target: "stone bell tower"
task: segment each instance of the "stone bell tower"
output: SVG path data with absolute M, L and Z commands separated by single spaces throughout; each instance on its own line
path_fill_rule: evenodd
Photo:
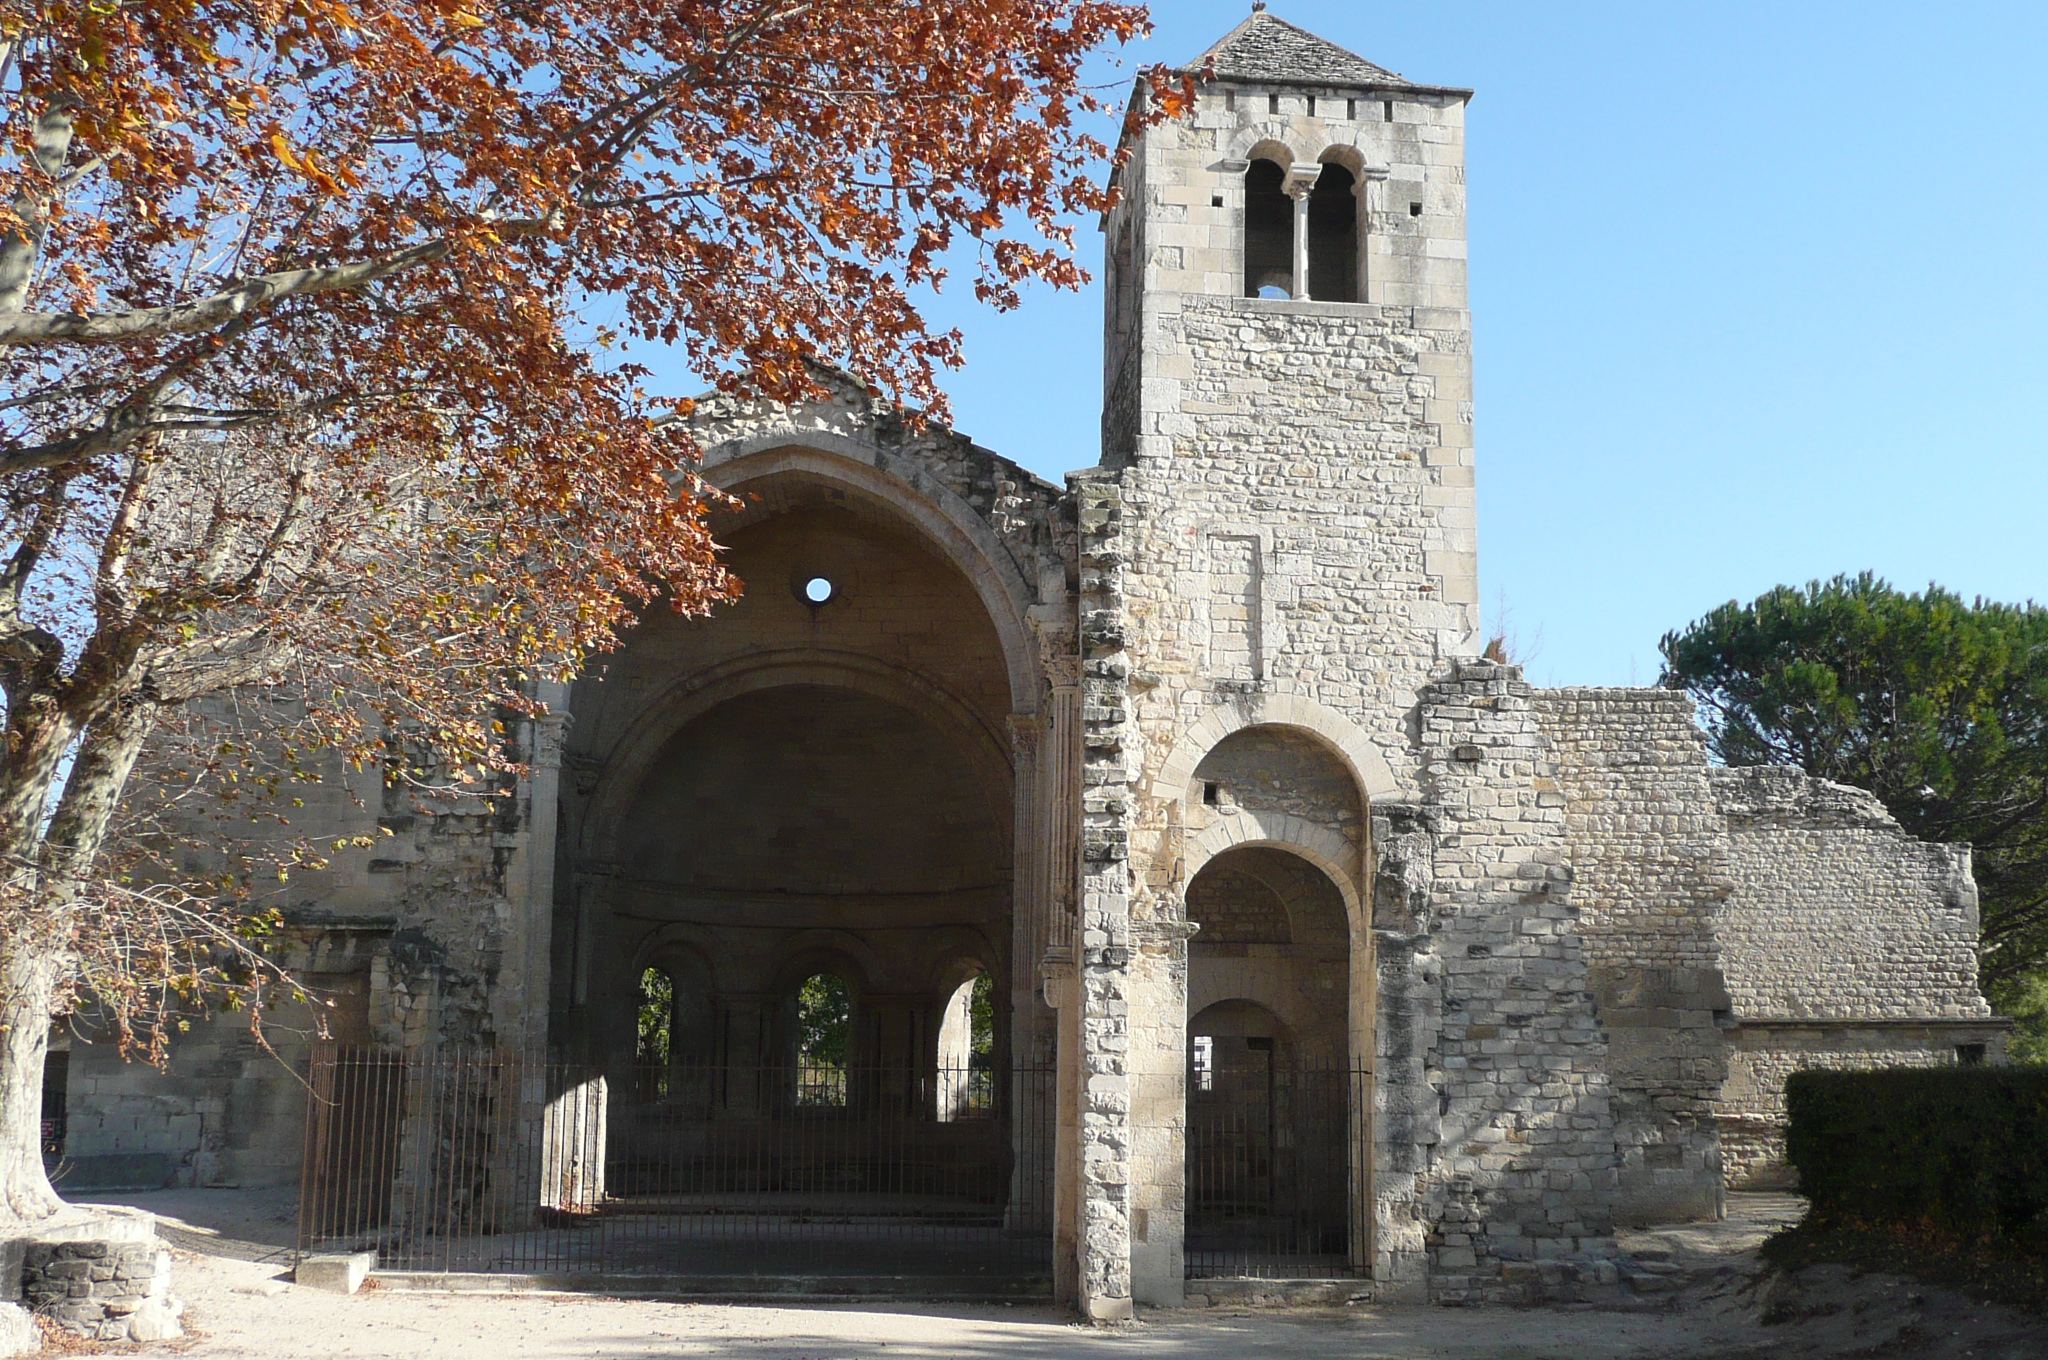
M 1415 726 L 1424 686 L 1480 651 L 1462 125 L 1470 91 L 1416 84 L 1260 9 L 1185 69 L 1198 78 L 1194 109 L 1139 133 L 1119 174 L 1120 204 L 1105 217 L 1107 316 L 1102 464 L 1073 478 L 1080 517 L 1084 741 L 1084 877 L 1069 1025 L 1088 1078 L 1078 1137 L 1080 1295 L 1096 1315 L 1113 1315 L 1122 1290 L 1141 1303 L 1177 1300 L 1186 1259 L 1189 1017 L 1207 995 L 1251 997 L 1261 982 L 1212 948 L 1187 943 L 1202 925 L 1187 903 L 1191 879 L 1230 837 L 1315 861 L 1349 904 L 1351 941 L 1321 1008 L 1337 1032 L 1320 1042 L 1370 1071 L 1390 992 L 1374 971 L 1369 828 L 1382 807 L 1419 806 L 1430 797 Z M 1358 1164 L 1353 1268 L 1385 1277 L 1418 1271 L 1420 1245 L 1372 1222 L 1414 1224 L 1399 1184 Z M 1379 1102 L 1432 1101 L 1417 1072 Z
M 1104 468 L 1142 468 L 1142 481 L 1172 491 L 1176 510 L 1214 522 L 1260 523 L 1264 599 L 1234 601 L 1221 612 L 1189 599 L 1182 645 L 1213 680 L 1252 682 L 1329 659 L 1359 640 L 1313 636 L 1331 610 L 1303 606 L 1322 590 L 1364 591 L 1358 621 L 1373 636 L 1376 700 L 1405 708 L 1431 665 L 1475 650 L 1478 621 L 1469 315 L 1467 310 L 1463 122 L 1469 91 L 1416 84 L 1260 10 L 1191 64 L 1202 78 L 1194 113 L 1141 134 L 1121 175 L 1122 202 L 1103 222 L 1107 237 Z M 1237 583 L 1248 563 L 1238 534 L 1191 533 L 1181 524 L 1172 540 L 1196 555 L 1174 567 L 1184 584 L 1190 570 Z

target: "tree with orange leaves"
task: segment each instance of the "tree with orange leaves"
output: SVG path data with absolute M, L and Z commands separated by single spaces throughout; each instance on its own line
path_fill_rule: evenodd
M 512 766 L 503 720 L 532 708 L 535 681 L 569 674 L 652 600 L 697 613 L 736 589 L 719 564 L 683 421 L 689 402 L 646 393 L 631 342 L 675 343 L 719 389 L 786 401 L 811 395 L 810 361 L 833 359 L 906 402 L 943 410 L 934 374 L 958 359 L 959 336 L 930 332 L 912 298 L 960 246 L 973 246 L 977 295 L 1005 307 L 1028 280 L 1078 284 L 1065 219 L 1106 206 L 1083 60 L 1144 30 L 1142 6 L 1073 0 L 120 0 L 88 5 L 9 0 L 0 15 L 0 517 L 0 684 L 7 708 L 0 762 L 0 1216 L 33 1220 L 58 1207 L 38 1157 L 38 1101 L 48 1019 L 84 990 L 119 1017 L 147 1016 L 151 997 L 263 980 L 267 968 L 225 884 L 142 888 L 108 868 L 108 832 L 146 736 L 207 697 L 271 686 L 288 778 L 308 777 L 311 752 L 454 782 Z M 1186 95 L 1154 71 L 1153 117 L 1178 111 Z

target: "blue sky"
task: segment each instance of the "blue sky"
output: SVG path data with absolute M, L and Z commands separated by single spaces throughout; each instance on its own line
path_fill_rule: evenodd
M 1276 0 L 1272 11 L 1417 81 L 1477 88 L 1467 130 L 1483 591 L 1489 617 L 1503 597 L 1538 683 L 1649 683 L 1659 636 L 1728 598 L 1750 598 L 1773 584 L 1871 568 L 1907 587 L 1929 582 L 2007 600 L 2048 594 L 2048 80 L 2048 5 L 1953 3 L 1540 4 L 1454 0 L 1428 5 Z M 948 379 L 957 427 L 1052 479 L 1097 458 L 1101 297 L 1037 290 L 1007 316 L 977 306 L 961 286 L 936 300 L 931 319 L 966 333 L 969 367 Z M 1247 2 L 1156 5 L 1156 37 L 1127 51 L 1127 62 L 1185 62 L 1242 19 Z M 1082 237 L 1083 260 L 1099 261 L 1099 236 Z

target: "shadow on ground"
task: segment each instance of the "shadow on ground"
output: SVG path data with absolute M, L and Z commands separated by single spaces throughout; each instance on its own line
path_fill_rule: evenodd
M 1223 1360 L 1285 1356 L 1293 1360 L 1687 1360 L 2039 1360 L 2048 1355 L 2048 1321 L 1891 1276 L 1820 1265 L 1788 1275 L 1764 1265 L 1756 1249 L 1769 1234 L 1798 1217 L 1801 1202 L 1789 1196 L 1736 1196 L 1727 1222 L 1629 1232 L 1624 1243 L 1666 1288 L 1651 1286 L 1629 1311 L 1361 1306 L 1311 1311 L 1152 1310 L 1136 1326 L 1104 1331 L 1074 1325 L 1047 1307 L 920 1304 L 904 1301 L 854 1305 L 764 1306 L 562 1295 L 436 1294 L 373 1289 L 349 1298 L 285 1284 L 282 1269 L 293 1235 L 289 1199 L 253 1191 L 161 1191 L 119 1199 L 163 1215 L 194 1337 L 178 1353 L 200 1359 L 260 1356 L 270 1360 L 381 1360 L 433 1355 L 438 1360 L 637 1360 L 744 1355 L 751 1360 L 1014 1360 L 1050 1356 Z

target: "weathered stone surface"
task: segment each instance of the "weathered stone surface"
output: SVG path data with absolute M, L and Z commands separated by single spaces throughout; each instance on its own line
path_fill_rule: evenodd
M 1729 1183 L 1739 1188 L 1777 1188 L 1791 1183 L 1782 1155 L 1785 1078 L 1804 1066 L 1855 1069 L 2000 1060 L 2004 1031 L 1977 988 L 1977 900 L 1968 847 L 1925 843 L 1908 836 L 1872 795 L 1784 768 L 1714 769 L 1711 784 L 1728 828 L 1732 891 L 1718 925 L 1738 1026 L 1730 1043 L 1729 1074 L 1716 1105 Z
M 302 1259 L 295 1268 L 294 1282 L 307 1287 L 345 1294 L 355 1294 L 377 1264 L 377 1253 L 370 1251 L 348 1253 L 313 1254 Z
M 35 1232 L 8 1243 L 0 1258 L 6 1262 L 8 1291 L 31 1312 L 80 1337 L 102 1341 L 147 1341 L 172 1339 L 182 1334 L 177 1321 L 182 1305 L 171 1295 L 171 1255 L 155 1240 L 153 1216 L 133 1211 L 95 1208 L 70 1212 Z

